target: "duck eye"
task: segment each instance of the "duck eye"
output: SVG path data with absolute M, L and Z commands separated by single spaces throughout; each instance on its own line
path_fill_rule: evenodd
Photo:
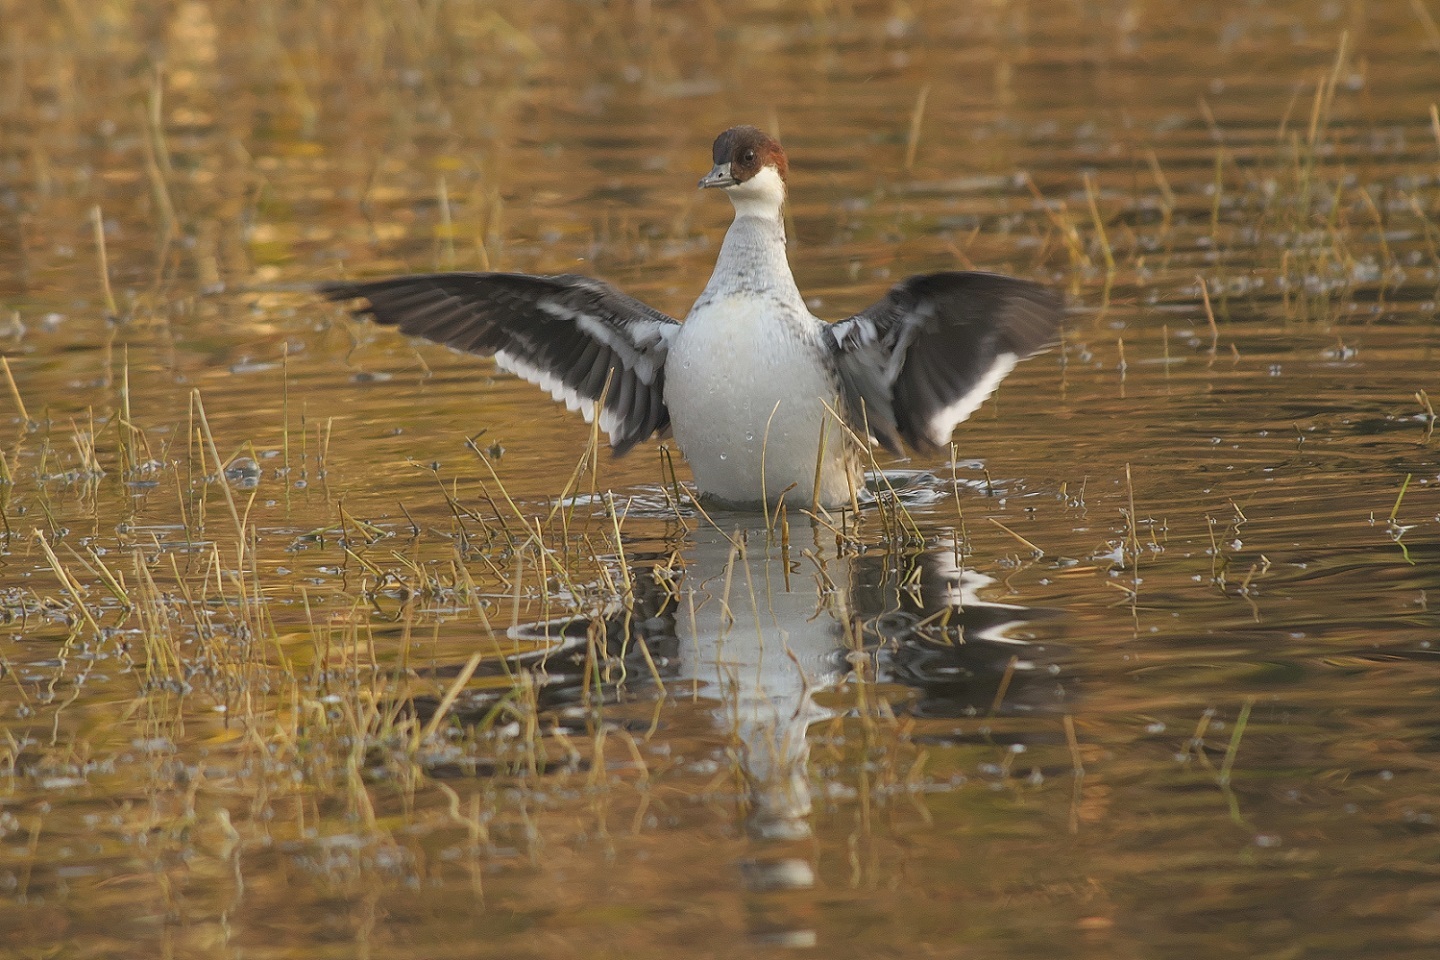
M 753 163 L 756 159 L 756 152 L 752 149 L 747 149 L 742 157 L 742 161 L 747 164 Z

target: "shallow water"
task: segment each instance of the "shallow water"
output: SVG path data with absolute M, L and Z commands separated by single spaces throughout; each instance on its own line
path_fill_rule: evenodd
M 1437 31 L 1420 4 L 888 4 L 636 6 L 182 3 L 0 8 L 0 336 L 16 389 L 3 388 L 0 502 L 0 928 L 16 955 L 295 956 L 727 956 L 810 949 L 832 956 L 1430 956 L 1440 928 L 1436 859 L 1440 457 L 1431 405 L 1440 394 L 1440 126 L 1434 119 Z M 739 513 L 705 516 L 676 497 L 659 445 L 589 462 L 587 426 L 487 362 L 404 341 L 295 291 L 315 279 L 449 268 L 596 273 L 676 316 L 704 284 L 730 209 L 693 189 L 715 132 L 736 121 L 777 129 L 791 154 L 792 265 L 817 314 L 843 318 L 911 272 L 978 267 L 1039 279 L 1066 291 L 1075 310 L 1062 346 L 1023 365 L 956 436 L 956 458 L 883 463 L 901 501 L 815 522 L 791 508 L 783 534 Z M 92 213 L 98 207 L 113 309 L 106 302 Z

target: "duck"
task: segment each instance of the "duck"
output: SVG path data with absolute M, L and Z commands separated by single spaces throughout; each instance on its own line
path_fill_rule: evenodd
M 780 141 L 752 125 L 727 128 L 712 143 L 712 168 L 697 184 L 701 190 L 724 190 L 735 210 L 709 280 L 682 322 L 591 276 L 490 272 L 446 272 L 321 283 L 317 292 L 332 301 L 362 301 L 353 314 L 465 353 L 493 358 L 498 367 L 536 384 L 604 430 L 616 457 L 653 438 L 671 436 L 689 465 L 700 501 L 724 507 L 769 509 L 784 499 L 831 511 L 857 504 L 864 496 L 864 469 L 871 447 L 902 457 L 906 446 L 926 457 L 948 450 L 954 428 L 978 409 L 1019 362 L 1055 344 L 1064 314 L 1063 298 L 1043 284 L 984 271 L 948 271 L 913 275 L 892 286 L 879 301 L 848 318 L 829 323 L 812 314 L 797 286 L 787 257 L 784 209 L 790 163 Z

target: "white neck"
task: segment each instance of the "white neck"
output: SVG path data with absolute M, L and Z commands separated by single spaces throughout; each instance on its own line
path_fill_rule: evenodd
M 766 166 L 745 182 L 725 189 L 736 211 L 736 217 L 752 216 L 779 221 L 785 197 L 785 183 L 774 166 Z

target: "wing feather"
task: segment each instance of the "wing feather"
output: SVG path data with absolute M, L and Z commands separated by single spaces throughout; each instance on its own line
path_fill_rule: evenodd
M 496 273 L 438 273 L 366 282 L 339 282 L 320 285 L 319 292 L 331 300 L 366 300 L 356 312 L 415 336 L 471 353 L 495 357 L 498 365 L 538 385 L 589 419 L 594 405 L 605 392 L 601 421 L 617 456 L 669 425 L 669 414 L 664 402 L 664 365 L 678 322 L 601 281 L 573 275 L 543 276 Z
M 898 455 L 901 441 L 922 452 L 932 452 L 946 445 L 954 428 L 978 408 L 1019 361 L 1054 343 L 1063 315 L 1063 302 L 1057 293 L 1032 282 L 981 272 L 946 272 L 911 277 L 892 288 L 884 298 L 861 313 L 829 327 L 847 417 L 858 431 L 866 424 L 874 441 Z

